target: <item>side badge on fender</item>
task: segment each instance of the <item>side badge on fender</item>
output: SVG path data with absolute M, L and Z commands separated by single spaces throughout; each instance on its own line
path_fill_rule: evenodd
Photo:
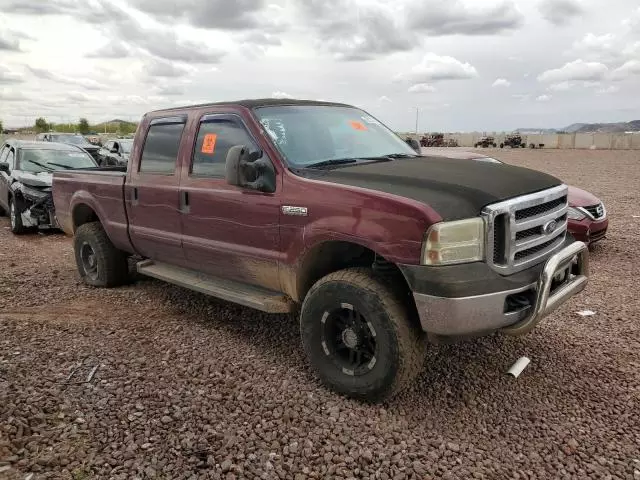
M 305 207 L 293 206 L 283 206 L 282 205 L 281 210 L 284 215 L 301 216 L 307 216 L 307 208 Z

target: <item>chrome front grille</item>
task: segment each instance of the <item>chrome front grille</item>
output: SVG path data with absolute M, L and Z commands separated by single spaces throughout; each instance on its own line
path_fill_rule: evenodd
M 567 228 L 568 188 L 565 184 L 539 192 L 518 197 L 487 206 L 483 209 L 482 214 L 487 224 L 487 262 L 490 267 L 502 274 L 512 274 L 542 261 L 553 253 L 564 243 Z
M 578 209 L 589 216 L 593 220 L 598 220 L 603 219 L 606 215 L 606 211 L 603 204 L 599 203 L 600 204 L 583 207 L 578 207 Z

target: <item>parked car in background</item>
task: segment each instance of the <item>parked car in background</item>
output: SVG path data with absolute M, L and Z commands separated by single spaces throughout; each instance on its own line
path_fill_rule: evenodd
M 32 228 L 40 228 L 45 229 L 58 228 L 51 191 L 52 179 L 52 171 L 59 170 L 94 168 L 98 166 L 93 157 L 80 147 L 70 144 L 40 142 L 8 139 L 0 147 L 0 214 L 6 213 L 10 216 L 11 230 L 14 234 L 21 234 Z
M 568 230 L 574 237 L 590 246 L 605 238 L 608 228 L 608 220 L 606 208 L 601 200 L 589 192 L 574 186 L 568 186 L 568 195 L 569 207 L 567 212 L 568 222 Z M 468 159 L 496 163 L 504 163 L 499 160 L 481 153 L 459 149 L 438 149 L 430 148 L 423 153 L 428 156 L 433 156 Z
M 36 139 L 48 142 L 55 142 L 71 144 L 75 145 L 85 150 L 97 161 L 98 159 L 98 151 L 100 147 L 89 142 L 83 135 L 74 133 L 48 132 L 42 134 L 42 137 Z
M 98 152 L 98 162 L 100 166 L 110 166 L 127 165 L 133 143 L 133 139 L 117 138 L 119 139 L 109 140 L 102 146 Z
M 588 253 L 586 245 L 566 234 L 567 188 L 561 180 L 545 173 L 515 166 L 420 156 L 389 128 L 359 108 L 344 104 L 286 99 L 259 99 L 153 111 L 142 116 L 127 167 L 107 167 L 91 171 L 56 171 L 53 177 L 54 202 L 61 228 L 72 236 L 78 273 L 85 283 L 98 287 L 113 287 L 127 282 L 129 256 L 139 256 L 137 272 L 268 313 L 299 313 L 301 342 L 311 366 L 325 385 L 343 394 L 370 401 L 380 401 L 394 395 L 413 382 L 425 360 L 428 342 L 499 332 L 521 336 L 533 330 L 544 317 L 585 288 L 588 281 Z

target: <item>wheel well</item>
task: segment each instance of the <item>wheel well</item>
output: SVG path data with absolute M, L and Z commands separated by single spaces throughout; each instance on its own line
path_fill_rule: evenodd
M 85 204 L 78 204 L 74 209 L 72 215 L 73 225 L 74 231 L 80 226 L 86 223 L 95 221 L 99 221 L 98 216 L 92 208 Z
M 411 291 L 403 274 L 397 266 L 372 250 L 368 248 L 354 243 L 341 241 L 329 241 L 316 246 L 306 254 L 299 268 L 296 285 L 297 300 L 301 303 L 309 290 L 319 279 L 333 272 L 347 268 L 356 267 L 372 268 L 374 272 L 389 280 L 392 285 L 404 294 Z

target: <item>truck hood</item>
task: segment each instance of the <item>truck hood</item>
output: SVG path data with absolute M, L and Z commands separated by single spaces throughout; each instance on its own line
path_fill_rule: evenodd
M 568 195 L 569 205 L 577 207 L 583 207 L 596 205 L 600 203 L 600 199 L 595 196 L 589 192 L 573 186 L 569 186 L 569 191 Z
M 28 186 L 39 187 L 52 187 L 52 174 L 47 172 L 36 173 L 32 173 L 19 171 L 14 171 L 12 176 L 16 180 L 23 184 Z
M 327 170 L 316 171 L 317 175 L 310 175 L 321 181 L 375 190 L 405 197 L 425 203 L 435 210 L 446 221 L 455 220 L 477 216 L 483 207 L 489 204 L 517 196 L 535 192 L 562 184 L 561 180 L 545 173 L 530 169 L 505 164 L 482 162 L 473 162 L 463 159 L 421 156 L 384 162 L 354 165 Z

